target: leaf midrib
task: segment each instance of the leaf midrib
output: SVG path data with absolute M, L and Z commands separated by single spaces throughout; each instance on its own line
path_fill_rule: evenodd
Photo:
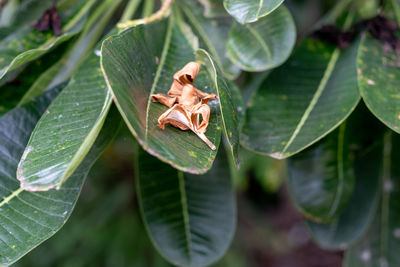
M 246 26 L 251 34 L 255 37 L 255 38 L 260 44 L 263 49 L 267 55 L 268 59 L 272 60 L 272 53 L 268 45 L 265 41 L 260 35 L 253 27 L 248 24 L 246 24 Z
M 256 17 L 258 20 L 259 16 L 259 15 L 261 11 L 263 4 L 264 1 L 262 0 L 260 0 L 259 3 L 258 9 L 256 13 Z
M 161 55 L 159 64 L 157 68 L 156 75 L 153 82 L 148 99 L 146 110 L 146 119 L 145 138 L 145 142 L 143 143 L 147 144 L 148 138 L 148 131 L 149 125 L 148 127 L 149 119 L 149 113 L 151 102 L 151 95 L 154 94 L 155 89 L 157 86 L 162 70 L 163 69 L 170 45 L 172 33 L 172 18 L 170 18 L 168 24 L 168 26 L 163 49 Z
M 328 215 L 328 217 L 332 217 L 337 209 L 340 202 L 340 200 L 343 194 L 344 178 L 344 166 L 343 162 L 344 156 L 344 137 L 346 129 L 346 122 L 345 122 L 340 126 L 338 135 L 337 152 L 337 163 L 338 179 L 338 183 L 336 192 L 330 209 Z
M 179 191 L 180 189 L 181 197 L 182 212 L 184 223 L 185 232 L 186 244 L 186 248 L 188 252 L 188 262 L 191 263 L 192 259 L 192 242 L 190 228 L 190 223 L 188 211 L 187 196 L 185 188 L 184 173 L 178 170 Z
M 340 51 L 337 47 L 333 52 L 330 60 L 322 78 L 316 91 L 310 103 L 305 111 L 296 128 L 290 138 L 288 142 L 283 149 L 281 153 L 282 155 L 286 152 L 300 132 L 305 123 L 316 105 L 320 97 L 324 91 L 331 75 L 333 72 L 340 55 Z

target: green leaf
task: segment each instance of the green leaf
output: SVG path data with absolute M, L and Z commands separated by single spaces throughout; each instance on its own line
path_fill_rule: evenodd
M 351 113 L 359 101 L 360 97 L 357 84 L 356 61 L 358 42 L 353 43 L 350 47 L 343 51 L 313 39 L 306 39 L 295 51 L 293 55 L 284 65 L 273 71 L 263 83 L 257 93 L 255 93 L 249 103 L 246 115 L 247 119 L 243 129 L 242 138 L 243 145 L 252 150 L 280 159 L 288 157 L 300 151 L 314 143 L 333 130 Z
M 22 154 L 31 132 L 40 116 L 56 93 L 52 90 L 31 103 L 11 111 L 0 119 L 0 157 L 3 164 L 0 171 L 0 265 L 10 265 L 44 241 L 56 233 L 65 223 L 69 217 L 80 193 L 84 180 L 92 165 L 112 138 L 120 122 L 117 111 L 113 112 L 113 117 L 107 120 L 106 126 L 88 155 L 63 188 L 46 192 L 28 192 L 19 187 L 19 183 L 15 176 L 18 161 Z
M 225 8 L 230 15 L 234 17 L 237 21 L 243 24 L 246 23 L 250 23 L 256 21 L 261 18 L 269 14 L 277 8 L 282 4 L 284 0 L 224 0 L 224 4 Z
M 307 223 L 312 233 L 313 237 L 322 248 L 329 249 L 342 250 L 347 248 L 365 232 L 375 213 L 378 201 L 379 189 L 379 178 L 381 154 L 378 151 L 380 147 L 377 147 L 356 160 L 355 165 L 356 182 L 354 191 L 345 208 L 342 213 L 329 224 L 324 224 L 308 221 Z
M 206 172 L 211 166 L 217 151 L 212 151 L 206 144 L 191 131 L 183 131 L 169 125 L 163 130 L 156 126 L 159 116 L 168 108 L 158 103 L 152 103 L 150 95 L 158 93 L 166 94 L 172 83 L 174 74 L 190 61 L 195 61 L 194 49 L 186 38 L 174 17 L 170 15 L 168 19 L 145 25 L 139 25 L 129 29 L 116 36 L 112 36 L 103 42 L 101 61 L 106 79 L 113 92 L 117 106 L 126 123 L 135 137 L 146 151 L 162 160 L 183 171 L 197 174 Z M 212 104 L 211 109 L 210 123 L 206 134 L 209 139 L 217 148 L 220 142 L 221 126 L 220 117 L 217 106 Z M 206 68 L 201 68 L 199 75 L 194 82 L 197 88 L 205 92 L 217 94 L 213 82 L 208 79 L 208 74 Z
M 84 61 L 88 54 L 93 53 L 94 46 L 99 41 L 99 37 L 104 33 L 104 29 L 109 22 L 110 18 L 114 13 L 122 0 L 108 0 L 103 2 L 91 15 L 80 36 L 73 45 L 72 44 L 59 60 L 39 76 L 33 85 L 29 89 L 19 103 L 20 105 L 30 101 L 30 100 L 56 85 L 69 79 Z M 117 33 L 117 29 L 113 28 L 108 34 L 107 36 Z M 94 53 L 99 53 L 101 44 L 99 44 L 95 49 Z
M 222 117 L 223 131 L 230 147 L 230 149 L 237 166 L 239 166 L 238 158 L 239 138 L 239 122 L 243 105 L 243 100 L 239 90 L 232 82 L 228 82 L 224 80 L 221 72 L 217 70 L 209 54 L 204 50 L 199 49 L 196 53 L 196 58 L 206 68 L 208 76 L 208 80 L 212 81 L 212 85 L 217 94 L 219 100 L 220 112 Z
M 0 116 L 17 106 L 21 106 L 20 101 L 26 93 L 26 89 L 36 82 L 38 76 L 60 58 L 61 54 L 64 50 L 67 47 L 68 43 L 64 43 L 66 44 L 61 45 L 51 52 L 47 54 L 42 57 L 31 62 L 20 72 L 18 70 L 10 72 L 7 76 L 10 76 L 10 80 L 6 82 L 4 81 L 9 79 L 7 78 L 3 79 L 4 83 L 0 88 L 1 93 L 0 102 Z M 33 100 L 35 97 L 31 98 L 23 104 L 25 104 Z M 42 92 L 38 94 L 37 93 L 36 97 L 42 94 Z
M 228 168 L 228 164 L 221 150 L 211 170 L 205 175 L 196 175 L 184 174 L 169 166 L 160 162 L 146 153 L 140 153 L 139 158 L 137 187 L 142 216 L 149 234 L 154 245 L 165 258 L 174 264 L 180 266 L 206 266 L 220 258 L 227 249 L 233 237 L 236 223 L 235 199 Z
M 385 139 L 383 147 L 383 168 L 381 178 L 381 195 L 379 208 L 367 233 L 353 246 L 346 252 L 344 266 L 348 267 L 367 266 L 400 266 L 400 256 L 397 249 L 400 245 L 400 230 L 399 204 L 398 206 L 400 195 L 399 187 L 400 181 L 400 169 L 398 164 L 400 157 L 398 148 L 400 144 L 399 136 L 391 132 L 385 135 Z
M 370 224 L 372 219 L 376 212 L 377 205 L 380 192 L 379 188 L 382 160 L 382 134 L 384 128 L 369 112 L 364 105 L 364 112 L 357 112 L 361 109 L 356 110 L 355 114 L 350 117 L 347 124 L 347 133 L 350 133 L 352 139 L 349 143 L 349 148 L 355 156 L 353 167 L 355 176 L 355 183 L 354 190 L 347 204 L 341 213 L 328 224 L 323 224 L 310 221 L 306 221 L 313 237 L 320 246 L 326 249 L 342 250 L 347 248 L 362 236 L 365 232 Z M 361 131 L 363 135 L 359 136 Z
M 357 63 L 358 65 L 358 79 L 361 95 L 366 104 L 373 114 L 386 125 L 398 133 L 400 133 L 400 74 L 398 64 L 398 56 L 395 50 L 391 51 L 391 48 L 387 48 L 384 43 L 372 37 L 369 33 L 365 33 L 363 37 L 360 45 Z
M 288 182 L 292 198 L 297 208 L 307 217 L 318 222 L 326 222 L 337 216 L 343 207 L 348 201 L 353 191 L 353 187 L 355 178 L 352 166 L 352 159 L 347 144 L 348 134 L 346 130 L 346 122 L 335 131 L 318 143 L 299 154 L 289 159 L 288 164 Z
M 52 103 L 37 124 L 33 132 L 23 156 L 19 164 L 17 176 L 23 189 L 33 191 L 43 191 L 60 187 L 76 169 L 85 157 L 100 131 L 112 102 L 112 95 L 105 82 L 100 67 L 99 58 L 96 54 L 91 54 L 77 72 L 68 85 Z
M 24 25 L 33 23 L 40 19 L 46 10 L 50 8 L 54 4 L 55 0 L 24 0 L 19 2 L 18 7 L 12 15 L 10 20 L 10 24 L 16 27 Z
M 274 68 L 280 65 L 287 60 L 295 44 L 296 38 L 296 28 L 292 17 L 288 9 L 283 5 L 267 16 L 251 24 L 243 24 L 235 23 L 230 30 L 229 37 L 227 44 L 227 51 L 231 60 L 242 69 L 248 71 L 262 71 Z
M 223 0 L 199 0 L 200 3 L 204 6 L 204 10 L 203 15 L 208 18 L 212 18 L 228 16 L 227 15 L 226 11 L 223 5 Z
M 232 80 L 237 78 L 240 73 L 240 69 L 232 63 L 228 56 L 226 48 L 229 30 L 232 25 L 231 19 L 224 18 L 222 19 L 208 19 L 203 16 L 201 7 L 190 1 L 180 1 L 179 5 L 192 28 L 195 34 L 199 37 L 200 47 L 205 49 L 210 52 L 219 68 L 223 71 L 225 77 Z
M 95 1 L 96 0 L 90 0 L 76 13 L 71 12 L 71 8 L 74 12 L 77 8 L 74 6 L 63 11 L 67 14 L 73 13 L 71 14 L 63 25 L 63 34 L 57 37 L 51 32 L 39 32 L 28 25 L 18 28 L 12 27 L 5 29 L 1 29 L 2 33 L 0 44 L 0 79 L 2 79 L 6 73 L 19 67 L 26 63 L 38 58 L 60 44 L 70 39 L 80 31 L 83 25 L 83 18 L 85 17 L 88 10 Z

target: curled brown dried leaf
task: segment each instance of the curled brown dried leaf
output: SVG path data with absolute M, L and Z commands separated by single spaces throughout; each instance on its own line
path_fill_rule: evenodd
M 211 110 L 207 103 L 212 99 L 217 99 L 216 95 L 203 92 L 195 87 L 194 82 L 200 70 L 200 65 L 196 62 L 190 62 L 173 75 L 174 80 L 167 95 L 161 94 L 151 95 L 153 102 L 158 102 L 170 108 L 158 118 L 159 127 L 164 130 L 167 123 L 182 130 L 191 130 L 209 146 L 213 150 L 217 149 L 215 146 L 205 135 L 209 122 Z

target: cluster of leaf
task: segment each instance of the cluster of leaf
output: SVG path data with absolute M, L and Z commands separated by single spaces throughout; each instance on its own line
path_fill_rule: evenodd
M 331 249 L 349 249 L 346 254 L 346 266 L 377 265 L 396 266 L 400 259 L 395 250 L 400 239 L 400 223 L 395 212 L 398 174 L 396 145 L 400 140 L 396 134 L 387 132 L 371 113 L 395 132 L 400 133 L 400 91 L 397 87 L 400 79 L 400 61 L 398 49 L 364 32 L 343 50 L 322 40 L 306 38 L 293 50 L 296 39 L 296 28 L 291 14 L 281 0 L 179 0 L 171 1 L 161 18 L 144 20 L 129 28 L 117 29 L 116 21 L 126 22 L 133 17 L 151 17 L 155 1 L 124 0 L 62 0 L 56 1 L 10 0 L 3 8 L 0 29 L 0 265 L 10 265 L 52 235 L 66 222 L 78 197 L 86 176 L 94 162 L 114 136 L 123 120 L 141 147 L 135 162 L 138 196 L 142 216 L 153 244 L 166 259 L 179 266 L 206 266 L 219 259 L 227 249 L 234 233 L 236 214 L 234 191 L 230 176 L 241 176 L 235 168 L 247 168 L 256 157 L 244 149 L 279 159 L 288 158 L 289 186 L 294 203 L 305 216 L 311 232 L 321 246 Z M 218 149 L 212 152 L 193 132 L 168 127 L 163 131 L 157 127 L 157 119 L 167 108 L 151 101 L 151 95 L 168 92 L 174 73 L 190 61 L 198 61 L 202 67 L 195 83 L 200 90 L 218 95 L 219 100 L 211 103 L 212 114 L 206 135 Z M 351 6 L 344 28 L 365 13 L 365 2 L 342 0 L 327 18 L 334 20 Z M 38 23 L 61 23 L 61 30 L 40 32 L 34 26 Z M 252 76 L 251 94 L 237 87 L 244 74 Z M 400 19 L 400 2 L 393 0 L 387 15 Z M 42 16 L 56 13 L 56 21 Z M 268 160 L 265 156 L 261 161 L 268 167 Z M 255 76 L 248 72 L 261 72 Z M 142 15 L 137 12 L 142 5 Z

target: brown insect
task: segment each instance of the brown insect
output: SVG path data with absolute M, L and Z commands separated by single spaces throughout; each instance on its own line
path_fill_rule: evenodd
M 60 35 L 62 31 L 61 26 L 61 21 L 58 15 L 55 5 L 54 5 L 46 11 L 43 15 L 33 26 L 33 27 L 39 31 L 46 31 L 50 29 L 50 27 L 51 27 L 55 36 L 59 36 Z
M 158 126 L 164 130 L 167 123 L 182 130 L 191 130 L 209 146 L 213 150 L 217 149 L 215 146 L 205 135 L 209 122 L 211 110 L 207 103 L 212 99 L 218 99 L 216 95 L 206 93 L 196 88 L 193 82 L 200 70 L 200 65 L 196 62 L 191 62 L 187 64 L 180 70 L 174 74 L 174 80 L 167 95 L 159 94 L 151 95 L 153 102 L 158 102 L 170 108 L 160 116 L 158 120 Z

